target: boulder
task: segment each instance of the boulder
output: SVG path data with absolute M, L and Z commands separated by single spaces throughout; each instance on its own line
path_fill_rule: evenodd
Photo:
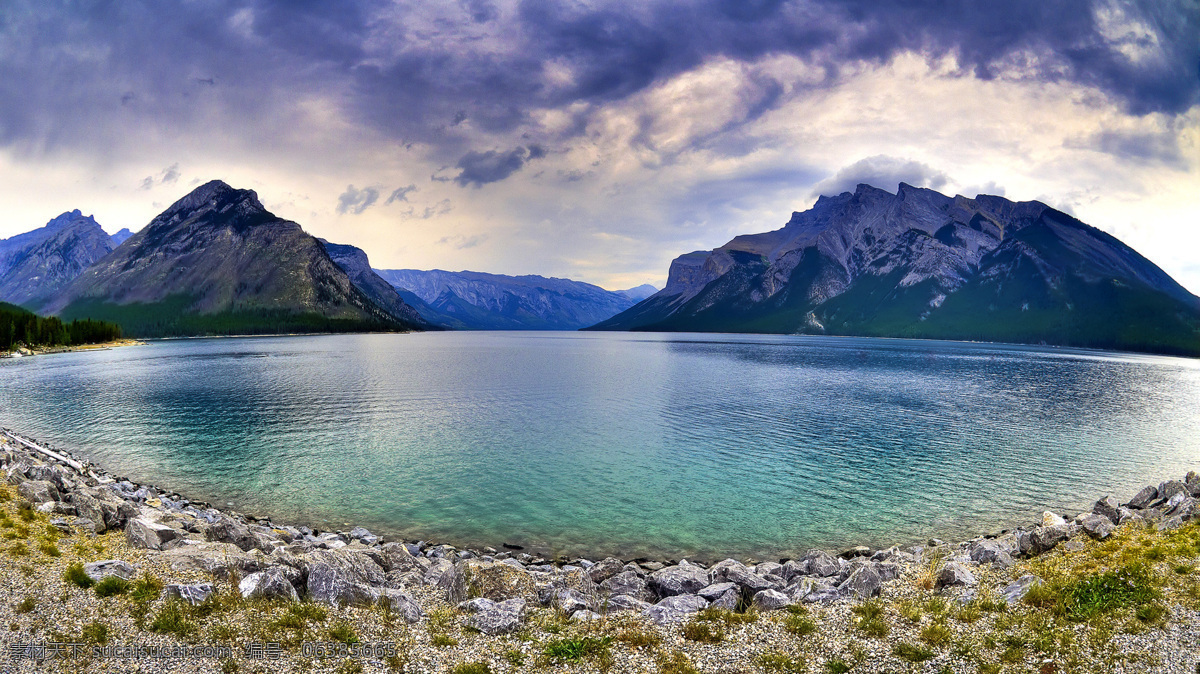
M 511 599 L 499 603 L 483 598 L 477 598 L 459 606 L 460 608 L 473 614 L 467 620 L 467 626 L 489 635 L 507 634 L 517 629 L 523 621 L 525 616 L 526 604 L 525 600 L 519 598 Z
M 1153 486 L 1146 486 L 1135 495 L 1129 502 L 1127 506 L 1133 509 L 1145 509 L 1153 502 L 1159 498 L 1158 489 Z
M 936 583 L 937 589 L 954 586 L 975 586 L 977 582 L 974 576 L 967 567 L 958 562 L 949 562 L 942 567 L 937 576 Z
M 808 575 L 820 577 L 827 577 L 834 576 L 840 573 L 841 569 L 841 565 L 838 559 L 832 555 L 823 551 L 817 550 L 808 552 L 801 560 L 801 564 L 804 564 L 804 575 Z
M 568 615 L 578 610 L 584 609 L 596 611 L 597 603 L 593 597 L 577 590 L 570 588 L 555 586 L 551 586 L 544 592 L 539 592 L 539 598 L 543 604 L 559 609 Z
M 718 609 L 733 611 L 737 610 L 739 604 L 742 598 L 741 590 L 734 586 L 710 601 L 710 607 Z
M 196 584 L 170 584 L 164 587 L 163 594 L 163 598 L 168 599 L 175 599 L 183 601 L 191 605 L 198 605 L 203 603 L 215 594 L 215 589 L 211 583 L 198 583 Z
M 582 609 L 574 612 L 570 615 L 569 620 L 573 622 L 585 622 L 604 619 L 602 615 L 598 613 L 588 610 Z
M 737 586 L 731 582 L 719 582 L 708 586 L 699 590 L 696 594 L 711 602 L 732 589 L 737 589 Z
M 418 622 L 424 617 L 425 613 L 413 597 L 407 593 L 397 589 L 389 588 L 380 589 L 380 596 L 378 600 L 381 605 L 385 604 L 390 611 L 400 615 L 409 624 Z
M 1096 539 L 1103 539 L 1108 537 L 1115 529 L 1115 525 L 1111 518 L 1105 515 L 1097 514 L 1092 514 L 1083 518 L 1080 523 L 1084 531 L 1092 537 Z
M 1183 524 L 1183 519 L 1179 516 L 1172 516 L 1164 519 L 1156 525 L 1159 531 L 1171 531 L 1180 528 Z
M 841 596 L 867 598 L 881 594 L 882 580 L 873 566 L 866 564 L 857 568 L 837 587 L 837 591 Z
M 1175 480 L 1161 484 L 1158 488 L 1158 500 L 1168 500 L 1177 494 L 1183 494 L 1189 496 L 1191 491 L 1185 483 Z
M 1029 535 L 1030 549 L 1032 554 L 1038 554 L 1046 552 L 1052 549 L 1060 543 L 1070 538 L 1070 531 L 1066 525 L 1055 525 L 1057 526 L 1041 527 L 1035 528 Z
M 438 559 L 429 566 L 425 572 L 423 578 L 424 584 L 432 586 L 445 587 L 451 587 L 454 581 L 455 568 L 453 563 L 448 560 L 442 559 Z
M 260 598 L 273 600 L 298 601 L 299 598 L 295 588 L 282 571 L 277 567 L 270 567 L 265 570 L 251 574 L 242 579 L 238 589 L 243 598 L 250 599 Z
M 224 543 L 204 542 L 170 548 L 162 553 L 162 558 L 174 569 L 180 571 L 196 571 L 212 575 L 218 578 L 227 578 L 231 572 L 243 577 L 260 570 L 265 566 L 261 556 L 251 555 L 232 544 Z
M 1034 575 L 1025 575 L 1001 589 L 1001 598 L 1007 603 L 1015 603 L 1021 600 L 1027 593 L 1032 586 L 1042 582 L 1040 578 Z
M 771 589 L 781 589 L 784 585 L 775 583 L 743 566 L 726 568 L 723 577 L 718 578 L 714 573 L 713 582 L 722 580 L 736 584 L 745 596 L 750 597 L 761 591 Z
M 643 615 L 656 624 L 664 624 L 684 622 L 690 619 L 697 612 L 708 607 L 708 602 L 697 595 L 681 594 L 665 598 L 656 604 L 645 609 Z
M 1044 511 L 1042 517 L 1042 527 L 1049 527 L 1060 526 L 1066 524 L 1066 520 L 1062 517 L 1050 511 Z
M 708 572 L 701 568 L 689 565 L 685 566 L 677 566 L 667 567 L 652 573 L 649 578 L 649 587 L 660 597 L 664 598 L 678 595 L 693 594 L 710 584 Z
M 354 527 L 349 533 L 350 537 L 357 540 L 365 545 L 369 546 L 374 544 L 381 539 L 363 527 Z
M 619 594 L 610 597 L 602 602 L 600 607 L 604 612 L 609 613 L 617 611 L 643 611 L 651 605 L 634 597 Z
M 309 598 L 314 601 L 337 605 L 367 605 L 375 603 L 380 595 L 378 588 L 386 584 L 384 570 L 366 555 L 340 550 L 316 550 L 310 554 L 307 570 L 307 587 Z
M 48 501 L 38 505 L 35 509 L 40 513 L 46 514 L 63 515 L 75 515 L 77 511 L 73 505 L 59 501 Z
M 60 501 L 61 497 L 57 488 L 52 482 L 44 480 L 27 480 L 18 485 L 17 491 L 19 496 L 32 504 L 37 504 L 49 501 Z
M 128 581 L 133 579 L 137 570 L 133 565 L 121 560 L 106 560 L 84 564 L 83 568 L 87 576 L 96 582 L 98 582 L 110 576 L 116 576 Z
M 780 610 L 793 603 L 793 600 L 787 595 L 779 591 L 772 589 L 766 589 L 754 594 L 750 604 L 759 611 L 767 611 Z
M 1005 568 L 1013 565 L 1012 549 L 994 540 L 984 539 L 973 543 L 969 549 L 970 559 L 978 563 L 992 563 Z
M 592 581 L 599 584 L 620 573 L 624 570 L 625 565 L 623 561 L 612 557 L 608 557 L 601 561 L 596 563 L 587 569 L 588 574 Z
M 179 532 L 169 526 L 141 518 L 134 518 L 129 520 L 126 526 L 126 537 L 131 547 L 155 550 L 162 550 L 165 544 L 180 537 Z
M 455 581 L 452 587 L 447 588 L 447 595 L 449 602 L 456 603 L 467 598 L 482 597 L 496 601 L 502 601 L 515 598 L 522 598 L 532 602 L 537 596 L 537 589 L 530 574 L 507 564 L 470 559 L 457 563 L 456 568 Z
M 1097 501 L 1093 506 L 1092 513 L 1108 518 L 1114 524 L 1119 524 L 1119 513 L 1118 511 L 1120 507 L 1116 500 L 1111 496 L 1107 496 Z
M 753 569 L 754 572 L 761 576 L 775 575 L 776 576 L 783 577 L 783 564 L 775 562 L 763 562 L 756 565 Z

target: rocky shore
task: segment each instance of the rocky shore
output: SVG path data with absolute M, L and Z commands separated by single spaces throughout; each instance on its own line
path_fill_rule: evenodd
M 388 541 L 358 526 L 348 531 L 318 531 L 227 512 L 156 487 L 120 480 L 76 458 L 5 429 L 0 434 L 0 468 L 6 481 L 0 562 L 7 665 L 37 672 L 48 666 L 100 671 L 332 671 L 487 672 L 515 671 L 792 672 L 1200 671 L 1200 593 L 1193 570 L 1200 561 L 1199 475 L 1146 487 L 1123 503 L 1108 495 L 1080 514 L 1045 513 L 1041 521 L 993 536 L 952 544 L 936 540 L 908 548 L 811 551 L 799 558 L 753 564 L 731 559 L 712 564 L 604 559 L 548 559 L 513 549 L 468 549 L 410 541 Z M 1079 607 L 1080 583 L 1104 585 L 1111 579 L 1147 590 L 1133 600 L 1117 598 L 1085 617 Z M 119 657 L 137 647 L 185 651 L 202 644 L 210 657 Z M 58 643 L 87 644 L 65 656 Z
M 132 339 L 121 339 L 116 341 L 92 344 L 84 344 L 71 346 L 37 347 L 20 346 L 10 351 L 0 351 L 0 358 L 14 358 L 80 351 L 103 350 L 119 347 L 141 345 L 146 345 L 143 341 Z

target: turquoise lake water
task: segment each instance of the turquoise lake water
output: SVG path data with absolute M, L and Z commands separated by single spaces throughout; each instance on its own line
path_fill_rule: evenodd
M 465 545 L 519 544 L 541 551 L 571 554 L 716 559 L 728 555 L 775 558 L 817 547 L 911 543 L 935 536 L 950 540 L 998 530 L 1039 517 L 1044 507 L 1074 514 L 1107 492 L 1126 499 L 1141 486 L 1200 470 L 1200 360 L 1047 348 L 923 341 L 776 336 L 580 333 L 459 332 L 400 335 L 353 335 L 160 341 L 144 346 L 0 361 L 0 424 L 78 454 L 120 475 L 281 522 L 335 529 L 358 523 L 378 533 Z

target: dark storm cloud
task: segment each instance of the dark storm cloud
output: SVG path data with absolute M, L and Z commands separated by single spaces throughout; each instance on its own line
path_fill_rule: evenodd
M 335 3 L 282 0 L 215 0 L 201 4 L 14 1 L 0 14 L 0 142 L 40 151 L 59 144 L 123 144 L 148 121 L 174 130 L 251 125 L 270 130 L 306 96 L 335 100 L 351 115 L 402 142 L 426 142 L 447 161 L 462 156 L 472 185 L 473 165 L 485 160 L 478 151 L 466 162 L 480 132 L 508 132 L 528 124 L 531 110 L 620 100 L 715 57 L 751 59 L 774 54 L 794 54 L 823 69 L 831 83 L 847 64 L 882 62 L 908 49 L 932 56 L 956 55 L 965 75 L 1045 81 L 1066 80 L 1096 86 L 1135 113 L 1179 113 L 1197 102 L 1200 89 L 1200 15 L 1193 0 L 1145 0 L 1109 5 L 1107 0 L 1015 0 L 1005 3 L 934 0 L 718 0 L 571 3 L 564 0 L 515 0 L 515 4 L 468 0 L 453 4 L 359 0 Z M 543 68 L 550 61 L 569 70 L 568 81 L 548 83 Z M 765 97 L 758 115 L 781 103 L 778 95 Z M 516 163 L 512 156 L 495 169 Z
M 379 190 L 373 187 L 364 188 L 360 190 L 349 184 L 346 190 L 339 196 L 336 211 L 340 214 L 352 213 L 357 216 L 376 203 L 380 195 Z
M 470 186 L 479 187 L 484 184 L 501 181 L 521 169 L 529 161 L 544 157 L 547 153 L 542 147 L 535 145 L 527 147 L 518 147 L 505 152 L 491 150 L 484 152 L 470 151 L 459 160 L 457 167 L 462 171 L 452 180 L 459 185 L 465 187 Z
M 1125 160 L 1142 164 L 1158 164 L 1181 170 L 1188 169 L 1188 163 L 1180 146 L 1178 136 L 1171 128 L 1159 131 L 1129 131 L 1107 130 L 1098 132 L 1086 138 L 1065 142 L 1066 147 L 1093 149 Z
M 882 189 L 895 192 L 899 183 L 903 182 L 914 186 L 940 190 L 950 181 L 946 174 L 918 161 L 878 155 L 860 160 L 840 170 L 833 176 L 817 184 L 814 188 L 811 196 L 833 196 L 846 192 L 854 192 L 858 184 L 866 184 Z

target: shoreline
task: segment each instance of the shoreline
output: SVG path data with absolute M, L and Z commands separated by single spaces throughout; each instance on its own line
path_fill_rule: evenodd
M 39 347 L 21 347 L 8 352 L 0 352 L 0 358 L 9 358 L 26 357 L 85 351 L 110 350 L 116 348 L 132 346 L 144 346 L 148 343 L 138 339 L 125 338 L 107 342 L 91 344 L 84 344 L 69 346 Z
M 163 648 L 198 642 L 236 646 L 253 636 L 279 645 L 291 671 L 310 671 L 316 665 L 300 638 L 390 644 L 392 656 L 344 655 L 340 671 L 403 671 L 508 672 L 527 662 L 558 671 L 758 672 L 799 671 L 805 661 L 823 657 L 827 671 L 912 671 L 917 663 L 946 663 L 939 671 L 997 673 L 1007 663 L 1065 671 L 1189 673 L 1200 656 L 1200 587 L 1190 575 L 1200 562 L 1200 474 L 1147 487 L 1124 504 L 1106 496 L 1072 519 L 1046 511 L 1041 522 L 961 542 L 833 552 L 816 550 L 779 562 L 721 562 L 554 559 L 502 548 L 471 549 L 388 540 L 362 528 L 326 533 L 220 509 L 148 485 L 125 482 L 84 461 L 3 428 L 0 432 L 0 468 L 8 485 L 0 486 L 1 579 L 13 599 L 31 591 L 20 604 L 0 605 L 0 618 L 10 622 L 9 648 L 23 639 L 61 641 L 59 636 L 113 622 L 112 640 L 133 636 Z M 1150 613 L 1136 607 L 1106 610 L 1107 621 L 1131 619 L 1122 631 L 1093 620 L 1083 626 L 1047 610 L 1047 593 L 1068 591 L 1073 573 L 1086 579 L 1145 549 L 1144 557 L 1159 565 Z M 225 647 L 214 660 L 178 660 L 166 671 L 227 672 L 256 663 Z M 1037 646 L 1022 635 L 1053 629 L 1062 643 Z M 87 588 L 112 575 L 119 597 Z M 56 545 L 61 538 L 75 543 L 71 553 Z M 20 563 L 31 556 L 43 560 L 37 567 Z M 1117 667 L 1112 651 L 1131 661 Z M 1099 630 L 1088 642 L 1078 630 Z M 985 626 L 998 636 L 979 640 Z

